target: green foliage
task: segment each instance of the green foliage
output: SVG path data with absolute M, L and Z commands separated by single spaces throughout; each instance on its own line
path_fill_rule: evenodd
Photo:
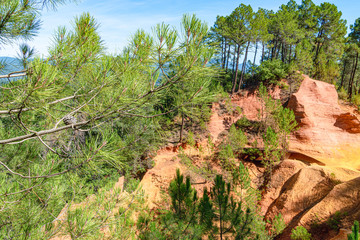
M 38 17 L 39 5 L 38 7 L 35 1 L 6 0 L 1 2 L 0 9 L 0 15 L 3 16 L 2 19 L 0 38 L 0 45 L 12 43 L 16 40 L 20 39 L 27 40 L 32 38 L 37 32 L 39 30 L 40 24 Z
M 184 183 L 184 176 L 181 174 L 179 169 L 177 169 L 175 179 L 171 181 L 169 188 L 169 194 L 171 198 L 171 211 L 164 210 L 157 220 L 153 215 L 141 215 L 138 220 L 137 225 L 138 229 L 140 230 L 139 239 L 165 239 L 190 239 L 188 238 L 200 239 L 204 230 L 212 226 L 203 227 L 199 222 L 206 224 L 207 219 L 199 220 L 198 199 L 195 191 L 191 186 L 189 177 L 187 177 Z M 212 215 L 207 211 L 211 211 L 211 204 L 202 199 L 200 202 L 201 209 L 203 210 L 202 214 L 208 216 Z
M 239 129 L 236 128 L 233 124 L 230 128 L 227 140 L 227 142 L 231 147 L 232 151 L 236 153 L 240 153 L 247 142 L 247 138 L 245 134 Z
M 139 218 L 137 224 L 140 239 L 151 239 L 158 237 L 157 239 L 201 239 L 205 236 L 210 239 L 214 239 L 218 238 L 223 239 L 228 236 L 232 236 L 235 239 L 251 239 L 254 234 L 260 236 L 260 231 L 256 230 L 253 224 L 256 218 L 250 208 L 244 206 L 242 201 L 236 201 L 232 195 L 233 188 L 231 184 L 224 181 L 221 175 L 217 175 L 214 180 L 214 185 L 209 192 L 205 188 L 202 199 L 197 199 L 191 192 L 195 192 L 188 183 L 183 181 L 183 177 L 177 169 L 177 175 L 170 185 L 169 191 L 172 201 L 170 210 L 160 210 L 158 218 L 151 214 L 142 214 Z M 183 192 L 182 197 L 178 194 L 173 194 L 174 190 L 173 185 L 180 186 L 175 188 L 179 192 Z M 182 212 L 180 215 L 178 203 L 182 202 Z M 183 197 L 188 196 L 192 195 L 192 197 Z M 186 204 L 187 200 L 190 204 Z
M 244 116 L 243 116 L 238 120 L 236 121 L 235 125 L 237 128 L 244 129 L 248 128 L 252 126 L 252 123 Z
M 264 172 L 264 188 L 270 181 L 270 180 L 274 166 L 282 160 L 282 153 L 280 149 L 279 148 L 279 138 L 277 133 L 270 127 L 268 127 L 263 137 L 264 143 L 264 150 L 262 163 L 263 163 L 265 169 Z
M 345 91 L 344 87 L 341 87 L 339 91 L 338 89 L 338 98 L 342 100 L 347 100 L 348 96 L 346 90 Z
M 203 192 L 203 196 L 200 200 L 198 210 L 199 208 L 200 216 L 199 223 L 203 225 L 205 231 L 210 231 L 214 228 L 213 223 L 214 225 L 213 220 L 215 216 L 213 205 L 210 200 L 207 189 L 205 188 Z
M 347 212 L 343 213 L 339 211 L 336 211 L 338 212 L 334 212 L 336 213 L 328 219 L 327 224 L 331 229 L 335 230 L 339 230 L 340 228 L 341 223 L 341 219 L 345 217 L 348 214 L 346 213 Z
M 211 197 L 214 203 L 214 207 L 216 218 L 220 222 L 219 227 L 219 231 L 220 239 L 223 239 L 223 234 L 230 232 L 235 232 L 235 239 L 242 239 L 250 234 L 250 225 L 253 220 L 248 207 L 245 213 L 242 209 L 242 203 L 237 203 L 231 195 L 230 193 L 232 187 L 230 183 L 226 183 L 223 179 L 221 175 L 216 175 L 214 182 L 214 186 L 211 190 Z
M 263 106 L 258 113 L 263 124 L 266 128 L 266 132 L 262 134 L 264 145 L 263 158 L 262 162 L 265 168 L 264 175 L 264 180 L 262 188 L 266 188 L 266 187 L 270 181 L 271 176 L 274 166 L 282 160 L 283 160 L 288 148 L 288 138 L 291 133 L 297 129 L 297 123 L 295 119 L 295 116 L 292 110 L 282 107 L 280 103 L 272 98 L 268 93 L 266 87 L 261 84 L 259 88 L 259 95 L 262 101 Z
M 234 124 L 230 128 L 229 133 L 224 143 L 220 146 L 220 150 L 218 153 L 219 158 L 221 161 L 223 168 L 229 172 L 232 176 L 233 178 L 237 178 L 238 176 L 237 177 L 238 168 L 236 162 L 236 156 L 237 156 L 242 152 L 244 147 L 247 142 L 247 138 L 245 134 L 239 129 L 236 128 Z
M 297 226 L 296 228 L 292 229 L 291 234 L 291 236 L 290 236 L 292 240 L 309 240 L 311 239 L 311 235 L 312 234 L 308 233 L 307 229 L 302 226 Z
M 133 178 L 129 178 L 126 182 L 124 186 L 125 191 L 129 193 L 131 193 L 135 191 L 137 188 L 138 190 L 139 183 L 140 185 L 140 180 L 138 179 Z
M 194 147 L 196 142 L 195 140 L 194 133 L 191 131 L 189 131 L 187 136 L 186 143 L 187 143 L 191 146 Z
M 259 90 L 259 94 L 264 106 L 259 112 L 260 116 L 266 127 L 271 127 L 274 131 L 274 132 L 278 134 L 280 139 L 279 143 L 283 150 L 287 150 L 287 139 L 290 133 L 291 133 L 297 129 L 297 123 L 293 111 L 287 108 L 282 107 L 279 101 L 273 99 L 268 93 L 266 87 L 260 84 Z
M 163 132 L 158 118 L 177 111 L 192 117 L 191 109 L 196 109 L 201 120 L 209 119 L 209 108 L 201 104 L 213 97 L 208 90 L 214 71 L 206 66 L 213 52 L 204 42 L 208 27 L 194 16 L 185 15 L 182 21 L 183 32 L 177 32 L 168 25 L 161 24 L 156 27 L 152 35 L 140 30 L 135 33 L 128 47 L 121 53 L 115 56 L 106 56 L 104 50 L 104 44 L 98 32 L 99 23 L 87 13 L 75 18 L 73 29 L 58 28 L 54 37 L 48 58 L 36 58 L 30 62 L 26 61 L 30 56 L 31 49 L 22 47 L 23 62 L 29 69 L 26 78 L 3 84 L 0 93 L 1 108 L 0 113 L 0 144 L 1 152 L 0 193 L 2 214 L 0 216 L 1 236 L 19 239 L 25 238 L 42 239 L 41 230 L 44 225 L 50 226 L 67 203 L 81 202 L 92 194 L 98 195 L 101 189 L 113 184 L 120 176 L 126 176 L 125 189 L 133 193 L 139 180 L 130 180 L 141 175 L 152 165 L 152 156 L 157 148 L 162 142 Z M 94 208 L 87 214 L 79 215 L 79 210 L 70 213 L 70 219 L 67 233 L 76 237 L 83 234 L 97 236 L 99 224 Z M 180 98 L 175 104 L 161 105 L 167 94 L 169 98 Z M 120 231 L 119 222 L 106 222 L 113 231 Z M 0 12 L 17 1 L 0 2 Z M 180 86 L 184 94 L 174 95 L 173 91 Z M 27 14 L 32 11 L 30 6 L 20 14 Z M 25 27 L 20 20 L 13 27 Z M 1 37 L 7 32 L 0 26 Z M 23 37 L 30 37 L 31 32 L 23 33 Z M 64 119 L 73 119 L 69 125 Z M 45 3 L 66 1 L 40 1 Z M 13 38 L 19 38 L 15 33 L 11 33 Z
M 316 5 L 311 1 L 303 1 L 299 4 L 292 0 L 286 4 L 282 4 L 276 12 L 261 8 L 257 12 L 253 12 L 251 5 L 240 4 L 229 16 L 218 16 L 209 37 L 211 44 L 218 47 L 216 59 L 222 70 L 226 72 L 222 84 L 226 86 L 232 85 L 231 91 L 233 94 L 237 84 L 243 87 L 242 82 L 245 77 L 247 69 L 243 67 L 240 75 L 238 68 L 240 58 L 244 59 L 243 66 L 247 64 L 253 67 L 251 75 L 246 77 L 247 85 L 256 85 L 260 82 L 267 81 L 274 84 L 280 79 L 285 77 L 291 72 L 290 68 L 307 74 L 314 78 L 329 82 L 337 80 L 340 75 L 340 61 L 345 47 L 346 21 L 342 18 L 342 14 L 334 4 L 328 3 L 323 3 Z M 351 27 L 353 33 L 348 36 L 355 39 L 359 36 L 356 21 Z M 249 48 L 255 49 L 254 60 L 248 61 L 247 57 Z M 256 58 L 261 49 L 260 67 L 256 67 Z
M 350 234 L 348 234 L 348 240 L 359 240 L 359 222 L 355 220 L 354 223 L 354 225 L 352 227 L 352 233 Z
M 329 177 L 331 181 L 334 185 L 338 185 L 338 184 L 342 183 L 341 180 L 340 180 L 336 177 L 335 173 L 331 173 Z
M 360 94 L 357 94 L 353 96 L 352 101 L 352 102 L 358 106 L 360 106 Z
M 260 77 L 260 79 L 264 82 L 268 82 L 271 84 L 275 84 L 281 79 L 285 78 L 288 74 L 288 66 L 281 61 L 282 60 L 276 59 L 278 60 L 272 60 L 274 61 L 269 60 L 262 62 L 260 66 L 258 68 L 257 73 Z
M 279 214 L 275 216 L 272 222 L 271 229 L 272 236 L 276 236 L 282 233 L 286 226 L 285 222 L 281 213 L 279 213 Z
M 180 173 L 180 169 L 177 169 L 175 179 L 170 183 L 169 190 L 169 194 L 172 200 L 172 207 L 175 213 L 176 217 L 180 218 L 178 219 L 182 219 L 186 216 L 184 215 L 189 212 L 189 209 L 193 207 L 193 202 L 197 201 L 197 196 L 196 191 L 194 191 L 191 187 L 190 181 L 190 177 L 188 176 L 187 175 L 185 183 L 183 182 L 184 178 Z

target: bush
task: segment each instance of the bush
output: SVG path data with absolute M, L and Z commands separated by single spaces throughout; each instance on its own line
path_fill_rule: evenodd
M 352 227 L 352 233 L 350 234 L 348 234 L 348 240 L 359 240 L 359 223 L 358 221 L 354 221 L 354 225 Z
M 241 129 L 245 129 L 251 127 L 252 125 L 250 121 L 244 116 L 242 116 L 235 124 L 236 127 Z
M 294 240 L 309 240 L 311 239 L 311 235 L 307 230 L 307 229 L 302 226 L 297 226 L 296 228 L 292 229 L 291 234 L 291 239 Z
M 360 105 L 360 94 L 356 94 L 358 95 L 354 95 L 352 101 L 352 102 L 358 106 Z
M 192 131 L 189 131 L 186 139 L 186 143 L 193 147 L 195 146 L 196 142 L 194 134 Z
M 283 231 L 286 227 L 286 224 L 281 213 L 278 214 L 280 215 L 276 215 L 272 222 L 271 232 L 273 236 L 276 236 L 283 232 Z
M 344 86 L 343 88 L 342 86 L 340 90 L 338 90 L 338 98 L 342 100 L 347 100 L 348 96 L 348 95 L 345 89 L 344 90 Z
M 335 230 L 339 230 L 340 229 L 341 219 L 348 214 L 345 212 L 346 213 L 342 213 L 338 211 L 337 211 L 332 217 L 331 216 L 327 222 L 327 224 L 331 229 Z
M 258 74 L 260 78 L 260 80 L 265 81 L 269 81 L 270 84 L 275 83 L 279 80 L 286 77 L 288 73 L 288 66 L 281 61 L 282 60 L 276 59 L 278 60 L 268 60 L 263 62 L 258 68 Z

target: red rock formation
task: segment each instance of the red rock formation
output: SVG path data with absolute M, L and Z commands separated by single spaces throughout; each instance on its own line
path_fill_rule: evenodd
M 343 168 L 321 166 L 313 165 L 307 166 L 303 163 L 295 160 L 286 160 L 279 164 L 274 172 L 268 191 L 264 194 L 260 203 L 261 209 L 266 219 L 270 220 L 280 213 L 281 213 L 287 226 L 282 235 L 277 238 L 285 240 L 290 239 L 291 230 L 300 225 L 310 229 L 315 222 L 317 225 L 326 224 L 327 220 L 338 211 L 342 213 L 347 212 L 343 219 L 339 222 L 339 227 L 343 227 L 350 229 L 354 219 L 359 219 L 360 215 L 360 207 L 357 196 L 360 195 L 359 185 L 360 173 L 356 171 Z M 316 234 L 315 239 L 319 239 L 324 240 L 336 235 L 336 231 L 328 232 L 329 229 L 325 229 L 325 234 L 321 233 Z M 337 240 L 343 239 L 339 235 Z
M 289 100 L 288 107 L 293 110 L 300 127 L 298 131 L 294 133 L 290 141 L 290 150 L 297 151 L 317 159 L 327 165 L 345 167 L 353 169 L 360 169 L 360 122 L 355 114 L 343 111 L 338 102 L 338 96 L 334 85 L 311 79 L 307 76 L 303 76 L 305 77 L 297 93 L 293 94 Z

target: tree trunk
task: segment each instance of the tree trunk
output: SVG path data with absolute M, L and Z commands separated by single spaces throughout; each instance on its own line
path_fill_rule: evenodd
M 276 54 L 277 46 L 278 42 L 276 40 L 275 43 L 272 49 L 271 54 L 271 60 L 272 60 L 277 57 L 275 56 Z
M 222 64 L 222 69 L 225 69 L 226 56 L 227 44 L 226 38 L 223 38 L 223 42 L 224 41 L 222 50 L 223 52 L 222 57 L 223 55 Z
M 314 63 L 317 64 L 318 55 L 320 51 L 320 40 L 318 40 L 322 37 L 323 31 L 323 29 L 321 27 L 323 26 L 320 26 L 321 30 L 320 31 L 318 34 L 316 41 L 317 41 L 316 48 L 315 56 L 314 59 Z
M 290 65 L 291 61 L 292 50 L 292 46 L 290 43 L 289 54 L 289 62 L 288 62 Z
M 281 44 L 282 43 L 278 44 L 277 48 L 275 50 L 275 54 L 274 59 L 276 60 L 278 57 L 278 55 L 281 49 Z
M 232 94 L 234 94 L 236 87 L 237 78 L 238 72 L 238 68 L 240 53 L 240 45 L 238 45 L 237 48 L 236 66 L 236 68 L 235 75 L 233 79 Z
M 255 65 L 256 58 L 257 54 L 258 44 L 258 42 L 256 42 L 255 47 L 255 52 L 254 56 L 253 65 Z
M 233 57 L 232 72 L 234 75 L 235 69 L 236 57 L 236 53 L 237 45 L 235 44 L 234 54 Z
M 246 69 L 246 64 L 248 52 L 249 47 L 250 43 L 250 41 L 249 41 L 246 48 L 245 55 L 242 67 L 241 75 L 239 81 L 238 88 L 238 92 L 240 91 L 241 87 L 241 86 L 243 79 Z
M 262 46 L 262 51 L 261 62 L 259 63 L 262 63 L 264 59 L 265 55 L 265 44 L 263 41 Z
M 179 142 L 181 143 L 183 139 L 183 135 L 184 123 L 184 114 L 182 113 L 181 115 L 182 119 L 180 133 L 180 137 Z
M 230 56 L 231 45 L 229 42 L 228 46 L 228 50 L 226 62 L 226 70 L 225 68 L 226 74 L 228 72 L 228 68 Z
M 349 83 L 349 87 L 348 91 L 349 99 L 351 102 L 352 96 L 353 85 L 355 74 L 357 69 L 358 59 L 358 53 L 356 53 L 356 56 L 355 63 L 351 78 Z
M 339 90 L 343 87 L 345 74 L 346 70 L 346 61 L 344 60 L 343 70 L 340 84 L 338 90 Z

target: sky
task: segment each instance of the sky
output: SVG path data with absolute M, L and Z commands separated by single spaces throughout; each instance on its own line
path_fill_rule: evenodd
M 247 5 L 250 4 L 255 11 L 260 7 L 276 11 L 281 4 L 286 4 L 288 0 L 244 0 L 240 1 L 228 0 L 77 0 L 77 3 L 69 3 L 61 6 L 55 11 L 42 10 L 41 17 L 42 25 L 38 35 L 31 40 L 27 42 L 30 46 L 35 47 L 37 55 L 45 57 L 47 55 L 48 49 L 52 44 L 52 37 L 59 26 L 65 26 L 70 30 L 75 17 L 85 12 L 89 12 L 100 24 L 99 32 L 105 44 L 108 53 L 113 54 L 119 53 L 128 43 L 131 36 L 140 28 L 150 32 L 152 27 L 158 23 L 164 22 L 173 26 L 179 27 L 181 18 L 184 13 L 195 13 L 198 18 L 208 23 L 209 27 L 213 25 L 217 15 L 224 16 L 228 15 L 238 6 L 242 3 Z M 360 1 L 348 0 L 328 0 L 327 2 L 334 3 L 343 14 L 343 19 L 347 20 L 347 25 L 353 24 L 356 18 L 360 17 Z M 0 49 L 0 56 L 6 56 L 15 57 L 18 52 L 18 43 L 4 46 Z M 318 5 L 325 1 L 313 0 L 314 3 Z M 299 4 L 302 0 L 296 0 Z

